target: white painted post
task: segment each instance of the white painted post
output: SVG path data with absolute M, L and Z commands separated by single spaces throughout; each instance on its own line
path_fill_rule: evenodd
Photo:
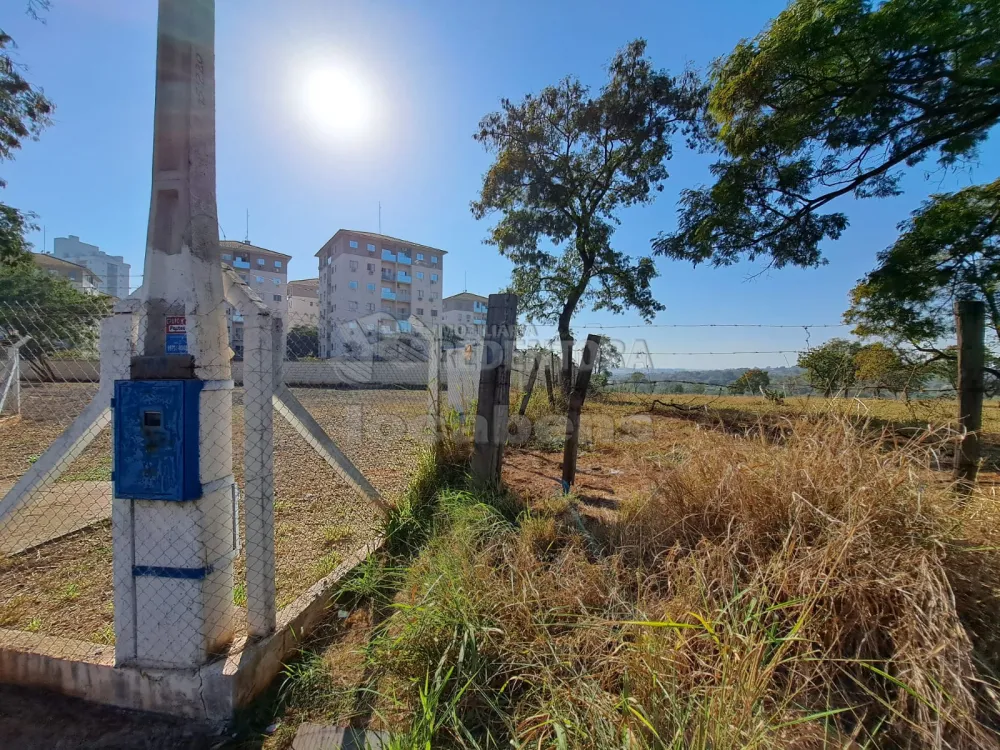
M 428 407 L 430 426 L 432 433 L 432 439 L 435 446 L 440 445 L 442 438 L 441 410 L 440 391 L 442 348 L 442 330 L 440 325 L 434 325 L 428 329 L 428 344 L 429 348 L 428 357 Z
M 248 632 L 252 636 L 264 636 L 273 632 L 276 622 L 273 456 L 273 400 L 276 371 L 275 360 L 279 359 L 277 348 L 281 342 L 280 329 L 281 321 L 266 310 L 245 316 L 244 341 L 245 500 L 247 615 Z M 275 340 L 275 324 L 280 328 Z
M 115 579 L 115 610 L 132 611 L 133 634 L 122 633 L 123 648 L 115 650 L 118 663 L 133 662 L 139 667 L 197 668 L 232 640 L 234 634 L 233 569 L 237 548 L 236 507 L 232 465 L 232 397 L 224 288 L 220 263 L 216 197 L 215 131 L 215 0 L 159 0 L 152 189 L 142 292 L 144 326 L 137 366 L 143 379 L 196 378 L 202 381 L 198 404 L 198 457 L 200 497 L 183 501 L 131 500 L 113 516 L 120 528 L 113 534 L 115 559 L 132 563 L 129 580 Z M 184 334 L 167 330 L 168 318 L 183 316 Z

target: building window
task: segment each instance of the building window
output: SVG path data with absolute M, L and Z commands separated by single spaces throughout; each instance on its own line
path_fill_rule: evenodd
M 422 308 L 416 308 L 416 313 L 418 316 L 422 316 L 424 313 L 424 309 Z
M 367 285 L 367 289 L 370 293 L 375 291 L 375 284 L 373 283 L 368 283 Z
M 358 282 L 356 281 L 350 281 L 349 284 L 349 288 L 352 289 L 358 289 Z
M 349 310 L 352 311 L 357 311 L 358 309 L 358 303 L 355 301 L 350 301 L 349 304 Z
M 274 262 L 274 266 L 277 270 L 282 268 L 282 261 L 276 260 Z
M 375 269 L 375 265 L 372 263 L 368 263 L 367 266 L 367 270 L 369 274 L 374 274 Z
M 431 256 L 431 263 L 433 264 L 437 264 L 438 260 L 438 257 L 436 256 Z
M 424 295 L 424 291 L 422 290 L 417 290 L 417 293 L 418 299 L 423 299 Z
M 376 248 L 375 244 L 371 243 L 367 243 L 367 248 L 368 252 L 375 252 Z
M 375 304 L 373 303 L 367 303 L 366 307 L 368 312 L 374 312 L 375 308 Z
M 433 283 L 437 282 L 439 277 L 438 274 L 431 274 L 431 283 Z
M 247 275 L 245 274 L 240 274 L 240 277 L 243 282 L 247 282 Z M 55 273 L 54 271 L 50 271 L 50 273 L 54 274 Z
M 335 284 L 332 285 L 332 289 L 331 291 L 335 293 L 337 290 L 337 285 Z
M 431 312 L 431 317 L 436 317 L 438 316 L 438 312 L 436 309 L 432 309 Z
M 332 256 L 327 256 L 326 261 L 328 267 L 332 262 Z
M 264 277 L 257 275 L 259 276 L 255 276 L 255 281 L 259 284 L 265 283 L 264 282 Z
M 358 262 L 353 260 L 349 262 L 350 271 L 355 272 L 358 270 Z
M 273 301 L 277 302 L 281 302 L 282 300 L 282 296 L 278 294 L 274 294 L 276 295 L 273 295 Z
M 337 305 L 335 304 L 331 304 L 330 306 L 330 310 L 332 311 L 336 311 L 337 307 Z
M 350 248 L 352 248 L 357 249 L 359 245 L 357 241 L 353 240 L 352 239 L 349 243 Z
M 337 266 L 335 263 L 332 268 L 332 273 L 336 273 L 337 271 Z
M 420 280 L 424 279 L 424 272 L 420 271 L 418 271 L 416 275 L 419 280 L 420 278 Z
M 417 253 L 416 258 L 419 261 L 423 261 L 424 259 L 424 254 L 422 253 Z
M 222 256 L 222 260 L 227 261 L 231 261 L 232 259 L 232 255 L 230 254 L 223 254 Z
M 467 322 L 471 322 L 471 314 L 467 314 L 466 316 L 466 320 Z
M 281 281 L 277 278 L 273 278 L 272 281 L 275 286 L 280 286 Z
M 264 267 L 266 262 L 263 258 L 258 258 L 257 261 L 257 265 L 260 267 Z

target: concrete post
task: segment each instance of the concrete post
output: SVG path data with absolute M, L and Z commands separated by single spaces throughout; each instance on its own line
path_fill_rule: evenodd
M 250 636 L 265 636 L 274 631 L 276 620 L 275 557 L 274 540 L 273 429 L 273 411 L 272 400 L 275 389 L 276 344 L 280 344 L 280 333 L 276 342 L 274 336 L 274 324 L 281 324 L 280 320 L 264 310 L 245 317 L 244 342 L 245 499 L 247 616 L 247 625 Z
M 504 448 L 508 437 L 510 373 L 513 362 L 513 353 L 516 331 L 518 297 L 513 293 L 489 295 L 485 340 L 483 344 L 482 363 L 480 371 L 476 422 L 474 432 L 474 451 L 472 459 L 472 472 L 477 481 L 484 484 L 500 482 Z
M 190 668 L 203 664 L 232 639 L 234 630 L 233 567 L 237 544 L 235 483 L 232 474 L 232 397 L 224 293 L 218 246 L 215 164 L 214 0 L 159 0 L 152 189 L 143 282 L 143 327 L 139 357 L 132 361 L 132 380 L 193 379 L 204 381 L 197 400 L 199 498 L 181 501 L 116 499 L 114 550 L 117 569 L 131 561 L 131 577 L 115 581 L 115 609 L 132 612 L 131 620 L 116 618 L 116 660 L 140 666 Z

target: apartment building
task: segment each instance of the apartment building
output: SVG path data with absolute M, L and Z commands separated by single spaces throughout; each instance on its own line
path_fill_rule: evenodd
M 319 278 L 312 278 L 287 282 L 288 318 L 288 327 L 301 326 L 319 326 L 319 296 L 318 292 Z
M 53 257 L 85 267 L 100 279 L 98 292 L 122 299 L 128 297 L 130 290 L 130 278 L 131 266 L 123 260 L 123 256 L 113 256 L 100 250 L 98 246 L 83 242 L 75 234 L 67 237 L 56 237 L 53 242 Z
M 37 266 L 51 275 L 61 277 L 68 280 L 75 289 L 85 294 L 96 296 L 102 293 L 103 279 L 94 273 L 90 269 L 83 265 L 61 259 L 49 254 L 32 253 L 32 257 Z
M 488 297 L 467 292 L 463 292 L 442 299 L 442 322 L 447 326 L 461 339 L 480 339 L 485 335 L 486 317 L 488 306 Z
M 331 357 L 344 354 L 345 332 L 363 328 L 364 335 L 411 331 L 411 317 L 433 326 L 441 322 L 444 256 L 446 251 L 405 240 L 374 233 L 340 229 L 316 254 L 319 266 L 320 340 L 321 357 Z
M 288 310 L 287 287 L 287 267 L 291 256 L 244 242 L 226 240 L 220 242 L 221 263 L 232 266 L 240 276 L 260 297 L 269 308 L 285 318 Z M 231 346 L 237 358 L 241 359 L 243 355 L 243 317 L 230 308 L 227 317 Z

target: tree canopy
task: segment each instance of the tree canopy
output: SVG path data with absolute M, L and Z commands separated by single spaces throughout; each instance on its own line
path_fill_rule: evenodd
M 729 384 L 728 389 L 733 393 L 738 395 L 759 393 L 770 385 L 770 375 L 765 371 L 758 368 L 752 368 L 747 370 L 736 380 Z
M 987 185 L 969 187 L 955 193 L 934 196 L 900 226 L 901 235 L 894 244 L 879 254 L 876 269 L 859 282 L 852 292 L 852 305 L 845 314 L 845 322 L 855 324 L 855 334 L 862 336 L 878 336 L 928 350 L 936 350 L 938 341 L 954 335 L 953 303 L 959 299 L 978 299 L 985 302 L 992 330 L 1000 339 L 1000 301 L 997 297 L 1000 280 L 1000 179 Z
M 0 28 L 0 162 L 9 161 L 25 140 L 37 138 L 42 129 L 49 124 L 54 107 L 41 91 L 25 79 L 22 66 L 17 63 L 12 54 L 15 45 L 12 38 Z M 30 246 L 25 238 L 26 232 L 35 227 L 32 223 L 33 214 L 24 213 L 0 202 L 0 263 L 18 263 L 26 261 Z M 27 12 L 34 17 L 48 8 L 48 0 L 30 0 L 27 6 Z M 0 188 L 6 187 L 6 181 L 0 175 Z
M 855 384 L 856 376 L 855 357 L 861 348 L 860 342 L 838 338 L 834 338 L 822 345 L 799 355 L 798 366 L 805 369 L 808 381 L 811 386 L 823 392 L 824 396 L 829 397 L 836 393 L 847 390 Z
M 703 90 L 692 73 L 676 78 L 655 69 L 645 55 L 645 42 L 637 39 L 618 52 L 608 66 L 608 81 L 596 95 L 576 78 L 569 77 L 517 102 L 503 98 L 500 110 L 484 116 L 475 137 L 494 157 L 471 211 L 479 220 L 496 211 L 501 216 L 485 240 L 515 264 L 511 289 L 520 296 L 519 307 L 529 321 L 557 322 L 561 344 L 564 389 L 568 389 L 572 363 L 571 319 L 581 304 L 617 313 L 632 308 L 648 321 L 664 307 L 651 293 L 650 282 L 657 274 L 651 257 L 634 257 L 611 243 L 619 208 L 650 202 L 668 175 L 664 163 L 672 154 L 671 138 L 679 131 L 688 132 L 703 101 Z
M 0 264 L 0 341 L 18 342 L 24 336 L 30 337 L 20 350 L 21 355 L 41 376 L 55 379 L 48 358 L 57 351 L 76 350 L 93 350 L 97 345 L 100 321 L 111 313 L 111 298 L 106 296 L 90 296 L 77 291 L 68 280 L 50 275 L 31 263 L 18 265 Z
M 1000 116 L 1000 2 L 988 0 L 796 0 L 755 39 L 743 41 L 712 69 L 706 147 L 722 156 L 712 167 L 714 185 L 683 191 L 677 232 L 659 235 L 653 250 L 674 258 L 725 265 L 743 258 L 767 257 L 773 266 L 812 266 L 823 262 L 819 245 L 825 238 L 837 239 L 849 223 L 844 212 L 823 212 L 833 200 L 846 195 L 862 198 L 898 195 L 902 171 L 934 157 L 944 167 L 972 157 Z

